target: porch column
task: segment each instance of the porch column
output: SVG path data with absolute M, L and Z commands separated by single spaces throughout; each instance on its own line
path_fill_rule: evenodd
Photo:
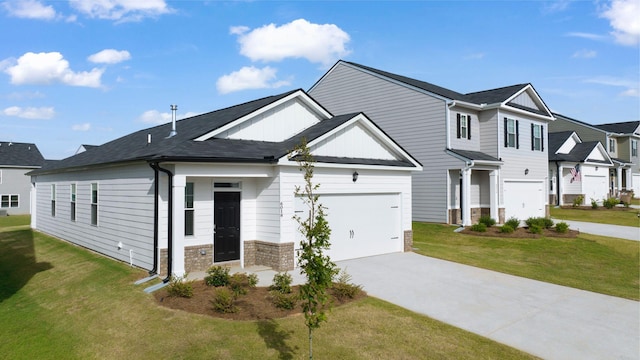
M 489 174 L 489 183 L 490 205 L 490 216 L 497 221 L 499 221 L 498 200 L 498 170 L 492 170 Z
M 472 170 L 468 168 L 464 168 L 461 172 L 462 176 L 462 199 L 461 203 L 462 219 L 462 226 L 470 226 L 472 223 L 471 219 L 470 202 L 470 194 L 471 174 Z
M 174 175 L 172 192 L 173 196 L 173 223 L 172 227 L 173 237 L 173 245 L 172 274 L 178 277 L 183 276 L 185 272 L 185 256 L 184 249 L 185 245 L 184 234 L 184 202 L 186 181 L 186 177 L 182 175 Z
M 625 175 L 626 181 L 626 189 L 627 191 L 631 191 L 633 189 L 632 176 L 632 169 L 630 168 L 625 170 L 626 176 Z
M 619 193 L 622 189 L 622 169 L 621 167 L 617 167 L 616 172 L 617 187 L 616 192 L 614 195 L 615 196 L 619 196 Z
M 564 168 L 561 164 L 558 169 L 558 173 L 556 177 L 557 181 L 556 188 L 557 197 L 558 201 L 558 205 L 560 206 L 564 205 L 563 199 L 564 189 L 564 178 L 563 174 L 564 172 Z

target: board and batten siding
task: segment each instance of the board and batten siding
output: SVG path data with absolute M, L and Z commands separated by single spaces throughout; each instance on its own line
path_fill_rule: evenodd
M 500 121 L 498 121 L 501 138 L 499 141 L 499 156 L 503 162 L 500 173 L 501 178 L 500 185 L 500 194 L 503 194 L 503 189 L 504 181 L 539 181 L 545 183 L 544 189 L 548 189 L 547 183 L 548 177 L 548 126 L 547 122 L 533 119 L 506 111 L 500 111 L 499 114 Z M 505 117 L 514 119 L 518 121 L 519 132 L 519 148 L 505 147 L 503 138 L 504 130 L 504 119 Z M 543 136 L 544 142 L 544 151 L 534 150 L 531 149 L 531 123 L 544 126 Z M 502 195 L 499 201 L 500 205 L 504 205 L 504 199 Z M 545 196 L 544 204 L 548 204 L 548 196 Z M 524 174 L 528 168 L 528 174 Z
M 355 183 L 352 179 L 353 169 L 344 169 L 326 168 L 315 166 L 312 184 L 321 184 L 316 192 L 319 196 L 319 201 L 322 205 L 323 195 L 386 194 L 399 194 L 401 198 L 401 217 L 402 221 L 401 227 L 404 232 L 412 229 L 411 216 L 411 176 L 409 171 L 398 171 L 358 169 L 359 176 Z M 295 211 L 295 186 L 304 186 L 303 174 L 295 167 L 283 167 L 280 173 L 281 183 L 282 220 L 282 242 L 291 242 L 295 240 L 298 224 L 293 218 Z M 331 209 L 326 209 L 327 213 L 331 213 Z M 354 214 L 354 216 L 362 216 L 362 214 Z M 348 218 L 343 220 L 348 222 Z
M 363 112 L 424 166 L 424 171 L 413 173 L 412 187 L 413 199 L 413 219 L 419 221 L 446 222 L 447 216 L 447 170 L 452 158 L 445 155 L 446 141 L 446 102 L 442 100 L 380 78 L 343 64 L 339 64 L 310 90 L 310 95 L 334 115 L 358 112 Z
M 43 232 L 125 262 L 132 260 L 133 265 L 148 269 L 153 267 L 153 179 L 153 170 L 146 164 L 140 164 L 97 169 L 89 171 L 38 175 L 36 185 L 37 202 L 36 207 L 36 229 Z M 91 183 L 98 183 L 98 226 L 91 225 Z M 71 221 L 71 186 L 76 183 L 76 221 Z M 51 216 L 51 184 L 56 184 L 56 208 L 55 217 Z M 117 249 L 120 241 L 123 245 L 122 249 Z

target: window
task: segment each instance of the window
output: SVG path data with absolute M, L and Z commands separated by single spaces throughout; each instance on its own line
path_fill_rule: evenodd
M 638 144 L 637 140 L 631 140 L 631 150 L 632 156 L 637 157 L 638 155 Z
M 610 137 L 609 142 L 609 152 L 614 153 L 616 151 L 615 146 L 615 139 L 611 139 Z
M 91 183 L 91 225 L 97 226 L 98 224 L 98 184 L 96 183 Z
M 53 184 L 51 186 L 51 216 L 54 217 L 55 217 L 56 213 L 56 186 L 57 185 Z
M 470 115 L 459 114 L 458 112 L 457 117 L 457 138 L 464 138 L 471 139 L 470 119 Z
M 554 183 L 555 179 L 554 175 L 553 170 L 550 169 L 549 172 L 549 191 L 553 192 L 554 190 Z
M 70 187 L 70 210 L 71 212 L 70 217 L 71 221 L 76 221 L 76 184 L 71 184 Z
M 507 147 L 519 148 L 519 122 L 516 120 L 504 117 L 504 146 Z
M 0 198 L 0 208 L 15 208 L 19 207 L 19 196 L 17 195 L 12 194 L 8 194 L 6 195 L 1 195 Z
M 541 125 L 535 124 L 531 124 L 531 149 L 537 151 L 544 151 L 543 134 L 543 126 Z
M 184 204 L 185 210 L 185 235 L 194 235 L 194 183 L 187 182 L 185 189 L 185 206 Z

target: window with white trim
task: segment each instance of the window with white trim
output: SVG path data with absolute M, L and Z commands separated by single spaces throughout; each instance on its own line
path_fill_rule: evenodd
M 616 150 L 616 144 L 615 139 L 611 138 L 609 140 L 609 152 L 614 153 Z
M 638 155 L 638 144 L 637 140 L 631 140 L 631 152 L 632 156 L 637 157 Z
M 188 236 L 190 235 L 194 235 L 194 183 L 190 182 L 187 182 L 185 188 L 185 206 L 184 204 L 185 210 L 185 231 L 184 235 Z
M 535 151 L 544 151 L 543 136 L 543 126 L 538 124 L 531 124 L 531 149 Z
M 97 226 L 98 224 L 98 183 L 91 183 L 91 225 Z
M 56 186 L 55 184 L 51 184 L 51 216 L 54 217 L 55 217 L 56 213 Z
M 504 117 L 504 147 L 510 147 L 518 149 L 519 147 L 519 124 L 518 120 L 513 119 Z
M 457 138 L 462 138 L 471 139 L 471 129 L 470 125 L 471 120 L 469 115 L 457 113 Z
M 70 220 L 72 221 L 76 221 L 76 188 L 77 190 L 76 184 L 71 184 L 70 187 Z
M 0 195 L 0 208 L 15 208 L 19 207 L 19 195 L 15 194 L 2 194 L 4 195 Z

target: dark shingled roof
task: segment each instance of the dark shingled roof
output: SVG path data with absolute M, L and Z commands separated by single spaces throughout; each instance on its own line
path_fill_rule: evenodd
M 588 159 L 588 155 L 598 146 L 599 142 L 597 141 L 582 142 L 575 145 L 568 154 L 555 154 L 558 150 L 565 142 L 574 131 L 563 131 L 561 132 L 548 133 L 549 141 L 549 150 L 548 155 L 549 161 L 559 161 L 582 162 L 587 161 L 605 164 L 611 164 L 611 162 L 591 159 Z
M 614 133 L 631 134 L 637 130 L 640 125 L 640 121 L 631 121 L 627 122 L 623 122 L 594 125 L 594 126 L 605 131 Z
M 44 165 L 45 160 L 35 144 L 29 143 L 0 142 L 0 166 L 10 166 L 33 167 L 40 167 Z
M 133 161 L 163 161 L 273 163 L 284 156 L 305 138 L 311 141 L 352 119 L 358 113 L 342 115 L 323 120 L 289 139 L 279 142 L 211 138 L 204 141 L 193 141 L 197 138 L 290 95 L 300 90 L 295 90 L 281 94 L 263 98 L 227 108 L 176 121 L 176 135 L 167 139 L 171 129 L 171 123 L 141 130 L 56 162 L 49 162 L 41 169 L 31 172 L 35 174 L 66 169 Z M 369 163 L 373 160 L 351 159 L 357 163 Z M 387 165 L 381 160 L 375 160 L 376 164 Z M 147 136 L 151 134 L 151 144 L 147 143 Z
M 501 160 L 499 159 L 484 153 L 478 151 L 474 151 L 457 149 L 449 149 L 449 151 L 461 156 L 470 160 L 477 161 L 489 161 L 500 162 Z
M 448 99 L 463 101 L 475 104 L 489 104 L 500 103 L 508 99 L 529 84 L 520 84 L 504 87 L 488 90 L 463 94 L 426 82 L 376 69 L 352 62 L 343 61 L 346 63 L 409 85 L 430 92 Z M 525 110 L 536 110 L 527 108 Z

